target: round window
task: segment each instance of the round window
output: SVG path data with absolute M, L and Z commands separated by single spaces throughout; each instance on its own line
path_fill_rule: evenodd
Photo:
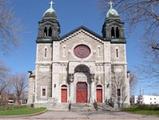
M 89 56 L 91 52 L 90 48 L 86 45 L 82 44 L 77 46 L 74 48 L 74 53 L 77 57 L 81 58 L 85 58 Z

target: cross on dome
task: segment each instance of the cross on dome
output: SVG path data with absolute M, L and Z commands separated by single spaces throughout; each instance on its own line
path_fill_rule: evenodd
M 113 7 L 113 2 L 110 0 L 108 4 L 110 5 L 110 9 L 114 8 Z
M 50 3 L 50 8 L 53 8 L 54 2 L 51 0 Z
M 45 11 L 43 15 L 44 17 L 46 13 L 54 13 L 55 11 L 55 9 L 53 7 L 54 3 L 53 0 L 51 0 L 49 4 L 50 4 L 50 8 Z
M 111 0 L 107 3 L 111 6 L 110 7 L 107 13 L 107 18 L 111 16 L 119 16 L 118 12 L 113 8 L 113 4 L 112 0 Z

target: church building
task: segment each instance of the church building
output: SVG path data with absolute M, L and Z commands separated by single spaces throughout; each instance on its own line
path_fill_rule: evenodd
M 73 104 L 92 104 L 95 102 L 102 104 L 107 104 L 107 102 L 111 100 L 115 103 L 122 103 L 126 106 L 130 106 L 129 97 L 130 99 L 129 76 L 127 70 L 126 45 L 126 41 L 124 33 L 124 23 L 122 22 L 118 13 L 113 7 L 112 2 L 110 2 L 110 7 L 108 11 L 102 26 L 96 26 L 101 27 L 102 35 L 96 33 L 84 26 L 76 28 L 67 34 L 63 36 L 60 35 L 60 24 L 57 18 L 57 15 L 53 7 L 52 1 L 50 4 L 50 8 L 45 11 L 39 23 L 38 34 L 36 42 L 36 52 L 35 71 L 29 71 L 29 85 L 28 100 L 28 104 L 33 104 L 38 107 L 42 106 L 50 108 L 67 105 L 70 103 Z

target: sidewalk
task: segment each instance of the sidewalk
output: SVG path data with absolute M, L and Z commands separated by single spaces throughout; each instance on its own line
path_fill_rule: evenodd
M 49 111 L 45 113 L 40 115 L 34 116 L 23 117 L 13 118 L 0 118 L 0 120 L 159 120 L 159 117 L 151 116 L 147 116 L 132 114 L 127 113 L 123 112 L 106 112 L 108 111 L 102 112 L 57 112 Z

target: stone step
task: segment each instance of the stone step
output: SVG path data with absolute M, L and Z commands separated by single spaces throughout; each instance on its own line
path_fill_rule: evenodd
M 64 104 L 53 104 L 55 105 L 48 104 L 47 108 L 48 110 L 59 111 L 68 111 L 68 103 Z
M 108 105 L 104 104 L 98 104 L 98 110 L 103 111 L 114 111 L 114 108 Z
M 77 103 L 79 104 L 71 104 L 71 111 L 78 111 L 82 112 L 87 111 L 95 111 L 95 110 L 92 104 L 81 104 Z
M 91 103 L 73 103 L 72 105 L 71 103 L 71 108 L 70 110 L 75 112 L 77 111 L 81 112 L 90 111 L 96 111 L 96 110 L 94 107 L 95 106 Z M 47 107 L 48 110 L 61 111 L 69 111 L 69 103 L 60 103 L 62 104 L 58 103 L 50 103 L 52 102 L 48 103 L 46 107 Z M 111 107 L 105 104 L 99 104 L 98 102 L 98 108 L 97 110 L 99 111 L 114 111 L 114 108 Z

